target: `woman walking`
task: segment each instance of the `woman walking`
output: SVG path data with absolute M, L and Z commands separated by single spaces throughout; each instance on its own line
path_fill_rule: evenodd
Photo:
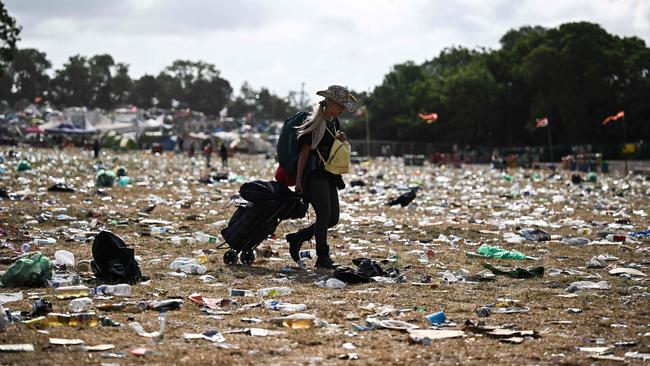
M 286 234 L 286 238 L 289 243 L 289 251 L 293 261 L 300 262 L 299 252 L 303 243 L 315 235 L 317 260 L 315 264 L 316 268 L 332 269 L 337 266 L 331 258 L 329 246 L 327 242 L 327 230 L 338 223 L 340 210 L 337 189 L 343 189 L 345 185 L 340 174 L 334 174 L 326 171 L 323 159 L 328 157 L 334 140 L 346 141 L 346 136 L 341 130 L 338 118 L 344 111 L 352 112 L 356 106 L 356 99 L 348 90 L 341 86 L 333 85 L 326 90 L 317 92 L 317 95 L 324 97 L 305 117 L 304 122 L 298 126 L 298 143 L 300 147 L 297 170 L 296 183 L 296 192 L 303 193 L 304 198 L 311 203 L 316 215 L 316 223 L 295 233 Z

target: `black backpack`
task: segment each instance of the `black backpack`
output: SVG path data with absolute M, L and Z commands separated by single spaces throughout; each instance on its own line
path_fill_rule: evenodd
M 95 237 L 92 248 L 93 259 L 90 265 L 97 279 L 109 283 L 125 283 L 134 284 L 144 279 L 138 264 L 134 256 L 134 249 L 128 247 L 120 237 L 108 231 L 102 231 Z

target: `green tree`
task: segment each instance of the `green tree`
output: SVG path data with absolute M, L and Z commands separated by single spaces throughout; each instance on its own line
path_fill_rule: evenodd
M 70 57 L 67 63 L 64 64 L 62 69 L 56 71 L 56 75 L 53 81 L 53 89 L 55 103 L 65 106 L 90 106 L 93 101 L 93 92 L 91 77 L 91 71 L 88 65 L 88 61 L 86 57 L 80 55 L 76 55 Z
M 3 2 L 0 1 L 0 76 L 3 75 L 9 61 L 11 61 L 16 51 L 16 42 L 20 39 L 19 35 L 21 31 L 21 27 L 16 22 L 15 18 L 11 17 L 8 13 Z
M 129 102 L 143 108 L 150 108 L 160 103 L 158 97 L 160 97 L 158 80 L 153 75 L 144 75 L 133 83 L 128 98 Z
M 133 81 L 129 75 L 129 65 L 122 63 L 118 63 L 114 65 L 112 73 L 113 75 L 110 85 L 112 101 L 117 105 L 122 105 L 128 102 L 133 85 Z
M 172 94 L 176 99 L 186 103 L 192 108 L 207 114 L 216 115 L 227 103 L 232 93 L 232 88 L 227 80 L 220 77 L 220 71 L 216 69 L 215 65 L 200 61 L 176 60 L 171 66 L 167 67 L 159 77 L 159 79 L 166 79 L 166 76 L 170 77 L 173 83 L 168 84 L 175 91 Z
M 113 107 L 115 103 L 112 90 L 112 69 L 115 64 L 114 60 L 111 55 L 105 54 L 95 55 L 88 60 L 88 66 L 90 74 L 89 79 L 91 91 L 91 98 L 90 102 L 91 106 L 105 109 Z
M 52 66 L 44 53 L 32 48 L 26 49 L 18 49 L 14 57 L 6 71 L 0 78 L 0 99 L 4 99 L 11 103 L 24 99 L 29 101 L 33 101 L 35 97 L 44 95 L 49 92 L 50 84 L 50 79 L 46 71 Z

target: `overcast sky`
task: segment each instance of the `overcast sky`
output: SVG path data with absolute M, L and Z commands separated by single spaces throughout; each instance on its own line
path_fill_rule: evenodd
M 305 90 L 313 100 L 314 92 L 333 84 L 345 85 L 358 91 L 370 90 L 381 82 L 391 66 L 411 60 L 419 63 L 433 58 L 445 47 L 454 46 L 499 48 L 499 38 L 508 30 L 526 25 L 553 27 L 572 21 L 588 21 L 598 23 L 609 32 L 621 36 L 637 36 L 650 44 L 650 0 L 412 0 L 214 0 L 4 0 L 7 9 L 23 28 L 19 48 L 33 47 L 45 52 L 56 70 L 73 54 L 88 56 L 103 53 L 111 54 L 116 61 L 129 64 L 131 77 L 136 78 L 146 73 L 155 75 L 177 59 L 200 60 L 215 64 L 237 93 L 244 80 L 255 88 L 266 87 L 283 97 L 291 90 L 300 90 L 301 83 L 305 81 Z

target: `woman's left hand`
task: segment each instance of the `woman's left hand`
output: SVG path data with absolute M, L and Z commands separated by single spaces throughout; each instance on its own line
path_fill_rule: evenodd
M 345 133 L 341 131 L 337 134 L 337 139 L 338 139 L 342 142 L 343 142 L 347 141 L 347 137 Z

